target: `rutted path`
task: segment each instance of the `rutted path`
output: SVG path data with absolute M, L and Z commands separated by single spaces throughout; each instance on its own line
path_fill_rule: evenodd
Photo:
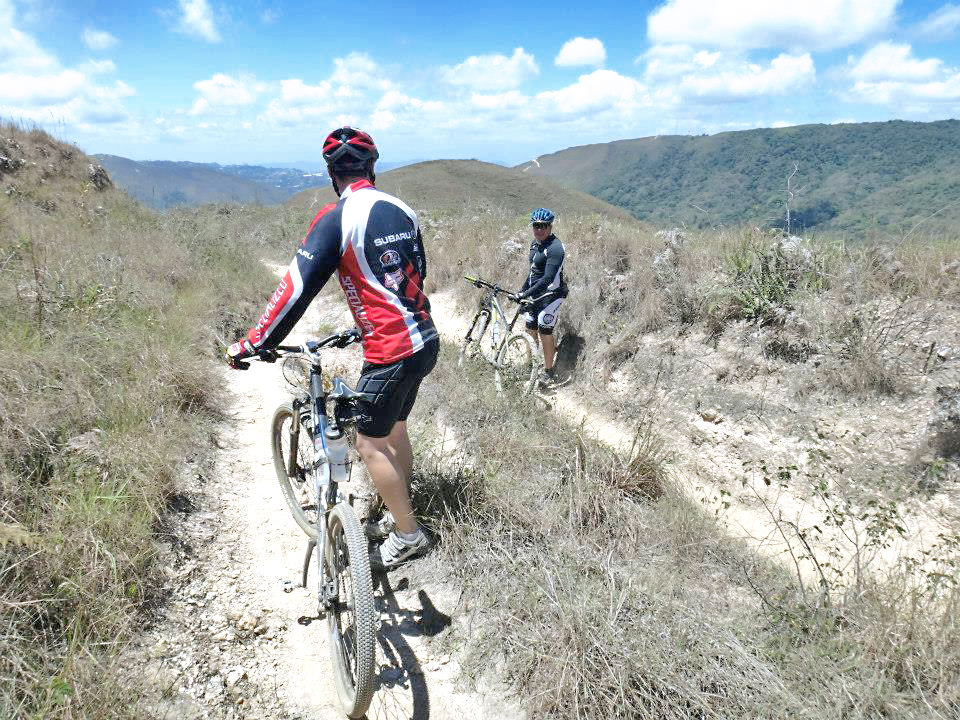
M 809 538 L 815 549 L 822 546 L 824 557 L 831 547 L 849 548 L 849 539 L 824 522 L 824 510 L 794 488 L 773 483 L 769 487 L 759 480 L 735 493 L 723 490 L 729 481 L 743 475 L 742 457 L 726 445 L 727 435 L 744 434 L 729 423 L 722 427 L 708 414 L 704 416 L 692 415 L 687 422 L 690 427 L 656 426 L 657 433 L 673 432 L 670 442 L 675 458 L 673 479 L 690 499 L 700 502 L 723 523 L 731 536 L 749 541 L 759 553 L 783 562 L 791 571 L 801 567 L 805 578 L 816 580 L 815 568 L 803 551 L 789 525 L 806 528 L 816 525 L 823 531 L 817 539 Z M 577 393 L 582 391 L 571 386 L 558 388 L 549 398 L 553 408 L 573 425 L 582 428 L 626 456 L 631 450 L 636 428 L 607 412 L 593 410 L 578 399 Z M 938 533 L 952 529 L 936 508 L 914 507 L 902 519 L 905 530 L 904 537 L 895 537 L 881 553 L 884 560 L 894 563 L 906 553 L 917 553 L 935 543 Z M 471 313 L 457 307 L 455 297 L 448 291 L 431 295 L 432 314 L 442 335 L 450 342 L 458 344 L 466 332 Z M 797 439 L 769 433 L 765 441 L 771 447 L 791 446 L 800 455 Z M 715 437 L 716 442 L 710 451 L 691 441 L 691 428 L 702 437 Z M 781 529 L 786 532 L 789 542 L 784 539 Z
M 289 396 L 279 367 L 254 362 L 246 373 L 223 369 L 222 380 L 230 392 L 230 419 L 219 432 L 219 454 L 209 476 L 195 471 L 173 503 L 162 549 L 167 570 L 166 601 L 132 653 L 130 665 L 154 688 L 148 703 L 155 714 L 170 718 L 342 718 L 332 680 L 324 621 L 317 620 L 313 572 L 307 590 L 298 586 L 306 539 L 290 516 L 277 485 L 268 440 L 272 410 Z M 521 718 L 523 714 L 501 698 L 460 691 L 456 659 L 434 653 L 429 640 L 459 619 L 450 617 L 454 603 L 442 589 L 420 586 L 402 570 L 390 574 L 389 583 L 376 591 L 381 620 L 377 653 L 379 687 L 368 715 L 371 720 L 490 718 Z M 290 339 L 304 332 L 314 335 L 320 319 L 312 308 Z M 348 317 L 339 302 L 327 320 L 338 327 L 347 325 Z M 331 359 L 340 364 L 351 351 L 346 349 Z M 349 362 L 359 367 L 359 355 L 354 347 Z

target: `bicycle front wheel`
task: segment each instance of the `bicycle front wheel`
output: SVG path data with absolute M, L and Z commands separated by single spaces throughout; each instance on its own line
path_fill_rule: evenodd
M 317 500 L 313 477 L 309 470 L 312 466 L 314 450 L 309 423 L 298 426 L 299 420 L 294 411 L 291 403 L 285 403 L 275 410 L 271 427 L 271 444 L 276 473 L 283 496 L 294 519 L 303 531 L 310 537 L 317 538 L 318 510 L 319 504 Z
M 534 344 L 528 335 L 520 333 L 513 333 L 506 340 L 498 353 L 496 365 L 496 378 L 498 390 L 502 392 L 517 389 L 521 394 L 526 395 L 532 391 L 537 371 Z
M 458 357 L 458 367 L 462 367 L 466 359 L 477 356 L 481 351 L 481 342 L 488 327 L 490 320 L 490 314 L 488 310 L 482 309 L 475 316 L 468 332 L 462 342 Z
M 328 518 L 328 540 L 324 558 L 324 577 L 335 581 L 338 592 L 327 613 L 328 637 L 333 663 L 335 682 L 343 711 L 351 718 L 362 718 L 369 707 L 374 691 L 376 617 L 367 543 L 352 507 L 345 501 L 334 506 Z

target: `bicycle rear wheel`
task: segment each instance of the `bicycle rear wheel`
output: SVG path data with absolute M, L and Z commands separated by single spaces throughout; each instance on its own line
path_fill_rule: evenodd
M 367 543 L 351 506 L 344 501 L 334 507 L 328 518 L 328 539 L 324 560 L 324 577 L 335 580 L 338 593 L 327 613 L 328 637 L 333 663 L 335 683 L 343 711 L 351 718 L 361 718 L 369 707 L 374 691 L 376 617 Z
M 271 427 L 271 444 L 276 473 L 283 496 L 294 519 L 304 532 L 310 537 L 317 538 L 318 504 L 313 478 L 307 469 L 312 468 L 314 452 L 312 434 L 307 423 L 296 426 L 300 419 L 296 417 L 291 403 L 285 403 L 275 410 Z
M 465 360 L 477 356 L 481 351 L 481 342 L 489 325 L 490 319 L 490 315 L 489 311 L 485 309 L 481 309 L 475 316 L 468 332 L 462 342 L 458 357 L 458 367 L 462 367 Z
M 495 374 L 498 390 L 502 392 L 517 390 L 523 395 L 529 394 L 533 389 L 537 371 L 537 366 L 535 358 L 535 349 L 531 339 L 528 335 L 520 333 L 513 333 L 507 339 L 498 353 Z

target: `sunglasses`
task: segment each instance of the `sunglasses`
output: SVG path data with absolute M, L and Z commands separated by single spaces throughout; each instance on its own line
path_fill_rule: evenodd
M 533 224 L 532 222 L 532 227 L 536 229 L 543 229 L 547 228 L 551 226 L 551 223 L 541 222 L 534 222 Z

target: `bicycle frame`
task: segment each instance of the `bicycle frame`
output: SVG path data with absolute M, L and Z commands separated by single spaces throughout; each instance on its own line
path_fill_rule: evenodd
M 490 314 L 490 340 L 491 358 L 495 360 L 499 353 L 500 346 L 508 338 L 523 310 L 522 306 L 518 304 L 512 318 L 508 322 L 507 315 L 499 300 L 498 295 L 503 294 L 513 296 L 508 291 L 498 285 L 489 283 L 481 279 L 467 276 L 466 279 L 478 287 L 485 287 L 489 289 L 482 299 L 479 312 L 486 311 Z M 466 339 L 470 340 L 471 329 Z
M 309 541 L 303 566 L 302 586 L 306 588 L 310 560 L 313 550 L 317 549 L 318 577 L 323 577 L 323 559 L 326 551 L 328 514 L 340 500 L 339 484 L 349 481 L 352 468 L 351 460 L 331 457 L 331 442 L 343 439 L 344 433 L 337 417 L 336 402 L 350 397 L 354 392 L 339 379 L 334 379 L 334 389 L 330 392 L 324 391 L 322 363 L 318 346 L 308 343 L 301 347 L 291 346 L 281 346 L 278 350 L 302 353 L 308 357 L 310 362 L 309 391 L 307 396 L 293 399 L 293 407 L 297 422 L 291 424 L 290 456 L 287 460 L 289 467 L 293 467 L 296 461 L 295 453 L 298 446 L 302 415 L 308 410 L 313 438 L 314 459 L 313 466 L 307 470 L 312 475 L 307 482 L 313 482 L 318 503 L 318 537 Z M 319 588 L 318 597 L 322 618 L 332 598 L 338 597 L 337 577 Z M 332 413 L 328 411 L 328 406 L 332 406 Z

